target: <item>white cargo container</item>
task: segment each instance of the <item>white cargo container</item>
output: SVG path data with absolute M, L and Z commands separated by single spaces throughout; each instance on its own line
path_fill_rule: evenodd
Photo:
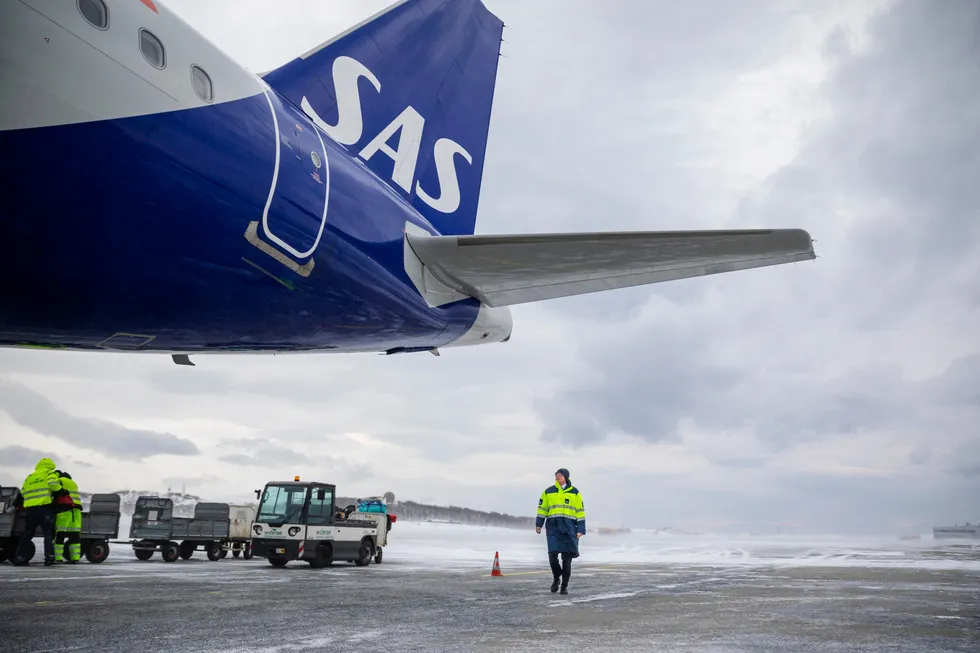
M 252 505 L 230 505 L 230 523 L 228 548 L 236 558 L 243 554 L 245 559 L 252 559 L 250 541 L 252 534 L 252 528 L 256 515 L 256 507 Z
M 230 516 L 231 522 L 229 536 L 233 539 L 250 539 L 252 526 L 255 519 L 256 513 L 256 508 L 252 505 L 230 505 Z

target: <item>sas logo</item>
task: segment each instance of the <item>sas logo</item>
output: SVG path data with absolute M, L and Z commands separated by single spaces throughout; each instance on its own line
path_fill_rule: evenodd
M 448 214 L 454 213 L 459 207 L 461 197 L 454 156 L 459 155 L 472 165 L 472 157 L 459 143 L 447 138 L 439 138 L 434 145 L 432 154 L 441 191 L 439 197 L 433 197 L 415 179 L 415 175 L 425 123 L 423 116 L 409 105 L 356 154 L 366 162 L 379 153 L 391 158 L 394 163 L 391 180 L 410 195 L 414 191 L 422 201 L 435 210 Z M 337 102 L 338 122 L 333 125 L 327 124 L 315 111 L 306 96 L 302 96 L 301 107 L 314 123 L 341 145 L 350 146 L 357 144 L 363 136 L 364 120 L 358 84 L 359 78 L 367 79 L 380 94 L 381 83 L 371 70 L 352 57 L 340 56 L 333 62 L 332 73 Z M 398 149 L 393 149 L 387 142 L 399 131 Z

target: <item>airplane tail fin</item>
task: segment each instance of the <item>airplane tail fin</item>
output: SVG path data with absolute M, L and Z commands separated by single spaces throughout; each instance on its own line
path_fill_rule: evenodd
M 503 25 L 479 0 L 401 0 L 368 20 L 262 77 L 271 88 L 304 110 L 329 136 L 366 162 L 367 166 L 408 201 L 443 235 L 464 235 L 474 233 Z

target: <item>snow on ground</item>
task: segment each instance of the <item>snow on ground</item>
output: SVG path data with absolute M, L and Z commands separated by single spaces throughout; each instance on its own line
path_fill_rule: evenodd
M 578 565 L 666 565 L 690 567 L 864 567 L 980 571 L 980 542 L 947 543 L 925 538 L 921 540 L 901 540 L 893 536 L 871 537 L 843 536 L 768 536 L 677 533 L 639 530 L 629 533 L 606 534 L 590 533 L 581 540 Z M 433 522 L 396 521 L 389 535 L 389 544 L 385 551 L 385 563 L 407 570 L 490 570 L 495 553 L 499 553 L 503 572 L 537 569 L 547 565 L 547 546 L 544 532 L 538 535 L 534 531 Z M 109 558 L 111 562 L 136 561 L 124 544 L 114 544 Z M 118 540 L 128 541 L 130 516 L 122 515 Z M 203 552 L 198 552 L 195 557 L 204 558 Z
M 639 531 L 612 535 L 588 534 L 580 542 L 580 557 L 575 564 L 658 564 L 711 567 L 747 566 L 756 567 L 885 567 L 980 571 L 980 543 L 952 546 L 930 540 L 903 541 L 893 537 L 704 535 L 665 534 L 661 532 Z M 390 533 L 386 560 L 398 561 L 422 568 L 490 568 L 495 552 L 499 552 L 503 572 L 547 564 L 545 535 L 532 531 L 441 523 L 398 521 Z

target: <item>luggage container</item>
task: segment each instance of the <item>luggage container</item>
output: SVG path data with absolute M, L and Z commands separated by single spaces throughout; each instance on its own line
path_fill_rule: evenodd
M 82 511 L 81 534 L 81 552 L 90 563 L 102 563 L 108 556 L 110 551 L 109 544 L 110 540 L 118 537 L 118 531 L 121 514 L 120 508 L 121 498 L 119 494 L 93 494 L 89 503 L 89 511 Z
M 10 487 L 0 487 L 0 562 L 11 560 L 15 555 L 21 531 L 16 531 L 17 509 L 20 500 L 20 492 L 18 488 Z M 35 554 L 32 549 L 31 558 Z
M 252 527 L 256 516 L 256 507 L 251 505 L 230 505 L 230 529 L 228 541 L 228 548 L 235 558 L 242 557 L 247 560 L 253 557 L 251 546 Z
M 109 556 L 109 540 L 118 536 L 121 497 L 117 494 L 96 494 L 92 496 L 89 511 L 82 511 L 81 538 L 81 552 L 90 563 L 102 563 Z M 20 492 L 18 488 L 2 487 L 0 491 L 0 562 L 11 560 L 15 555 L 19 539 L 26 526 L 26 517 L 23 511 L 18 509 L 20 503 Z M 29 545 L 26 559 L 31 560 L 36 552 L 36 546 L 33 541 Z M 39 531 L 35 531 L 34 537 L 42 536 Z
M 200 503 L 196 505 L 193 518 L 173 517 L 173 501 L 169 498 L 147 497 L 138 497 L 134 511 L 130 533 L 130 538 L 136 557 L 141 560 L 149 560 L 157 549 L 165 562 L 174 562 L 178 558 L 190 559 L 196 550 L 205 550 L 209 560 L 216 561 L 226 556 L 227 552 L 225 545 L 229 538 L 230 526 L 229 505 L 224 503 Z
M 387 538 L 393 523 L 397 521 L 397 516 L 388 512 L 387 502 L 384 497 L 358 498 L 355 510 L 347 515 L 348 519 L 375 522 L 378 534 L 374 556 L 375 564 L 381 564 L 383 559 L 383 550 L 387 545 Z

